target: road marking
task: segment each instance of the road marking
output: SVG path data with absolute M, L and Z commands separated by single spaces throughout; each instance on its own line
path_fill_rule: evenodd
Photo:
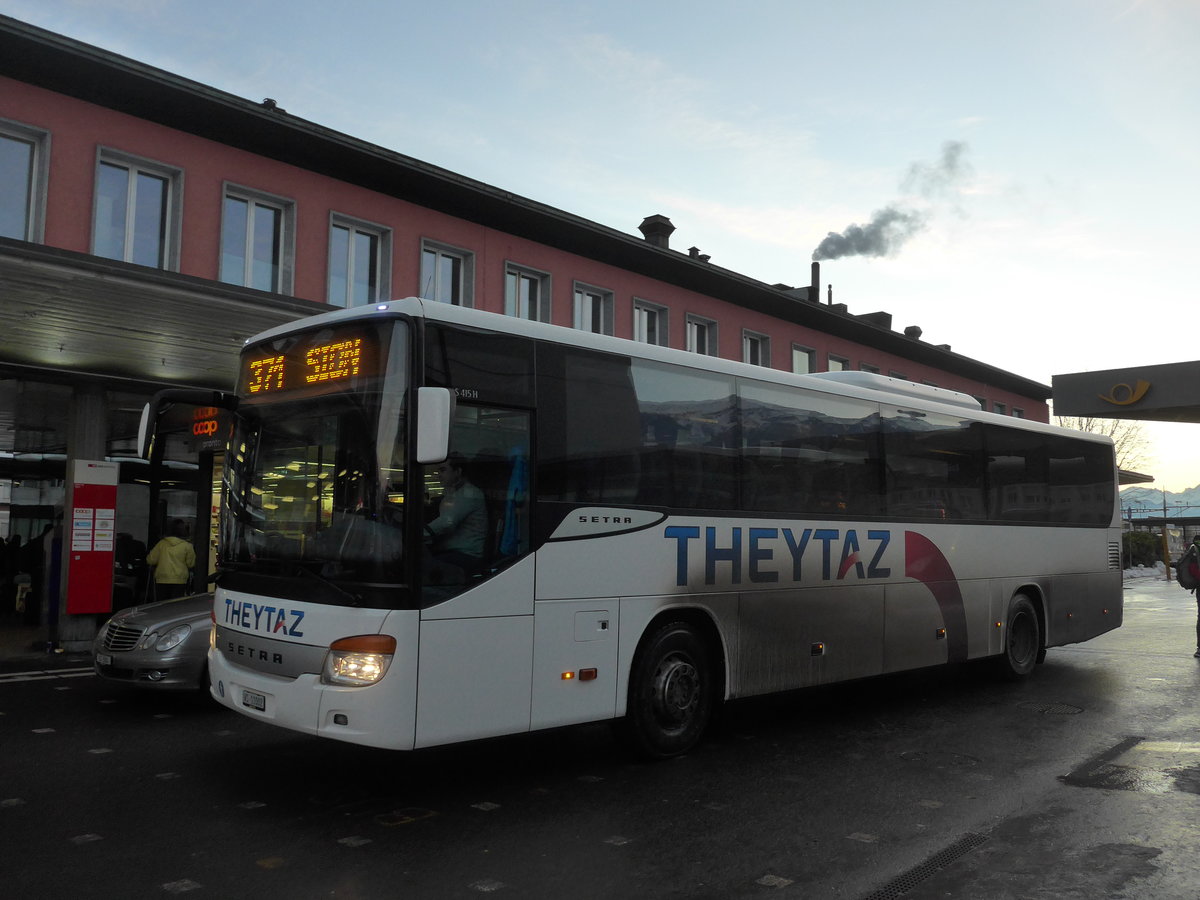
M 92 676 L 96 673 L 90 666 L 86 668 L 74 668 L 55 670 L 34 670 L 22 672 L 0 674 L 0 684 L 42 680 L 50 680 L 64 678 L 74 678 Z

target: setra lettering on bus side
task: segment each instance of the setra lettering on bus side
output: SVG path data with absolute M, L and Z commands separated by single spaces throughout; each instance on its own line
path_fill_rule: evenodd
M 822 580 L 845 579 L 852 571 L 857 579 L 882 579 L 891 577 L 891 568 L 880 564 L 893 538 L 890 530 L 867 530 L 863 540 L 858 529 L 757 527 L 753 526 L 706 527 L 694 526 L 667 526 L 662 536 L 676 542 L 677 586 L 687 586 L 691 554 L 697 550 L 703 553 L 705 585 L 717 585 L 717 570 L 720 565 L 729 578 L 721 582 L 735 585 L 743 583 L 743 579 L 751 583 L 776 583 L 790 570 L 791 581 L 801 582 L 805 564 L 820 565 Z

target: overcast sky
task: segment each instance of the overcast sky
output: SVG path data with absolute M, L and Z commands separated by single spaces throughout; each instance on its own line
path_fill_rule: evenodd
M 384 0 L 0 0 L 0 12 L 253 100 L 272 97 L 290 113 L 632 234 L 645 215 L 664 213 L 674 222 L 673 248 L 699 247 L 714 263 L 768 283 L 807 284 L 814 251 L 823 257 L 822 278 L 853 314 L 889 310 L 897 329 L 919 324 L 926 340 L 1047 384 L 1055 374 L 1198 359 L 1200 247 L 1200 4 L 1194 0 L 771 0 L 572 3 L 568 0 L 442 0 L 437 4 Z M 1200 483 L 1194 452 L 1200 426 L 1152 426 L 1155 485 L 1177 491 Z

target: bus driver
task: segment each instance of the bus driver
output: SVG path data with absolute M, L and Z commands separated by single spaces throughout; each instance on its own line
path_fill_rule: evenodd
M 432 555 L 437 562 L 460 568 L 468 575 L 479 571 L 483 560 L 487 527 L 487 516 L 484 496 L 481 490 L 465 478 L 462 454 L 453 453 L 435 469 L 444 491 L 439 505 L 437 517 L 426 525 L 426 532 L 432 543 Z

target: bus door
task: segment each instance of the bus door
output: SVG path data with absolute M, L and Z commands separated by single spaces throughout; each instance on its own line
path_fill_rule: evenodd
M 451 435 L 451 454 L 445 464 L 425 467 L 425 544 L 421 566 L 422 600 L 416 746 L 431 746 L 457 740 L 521 732 L 529 730 L 534 629 L 534 561 L 529 552 L 530 411 L 458 403 Z

